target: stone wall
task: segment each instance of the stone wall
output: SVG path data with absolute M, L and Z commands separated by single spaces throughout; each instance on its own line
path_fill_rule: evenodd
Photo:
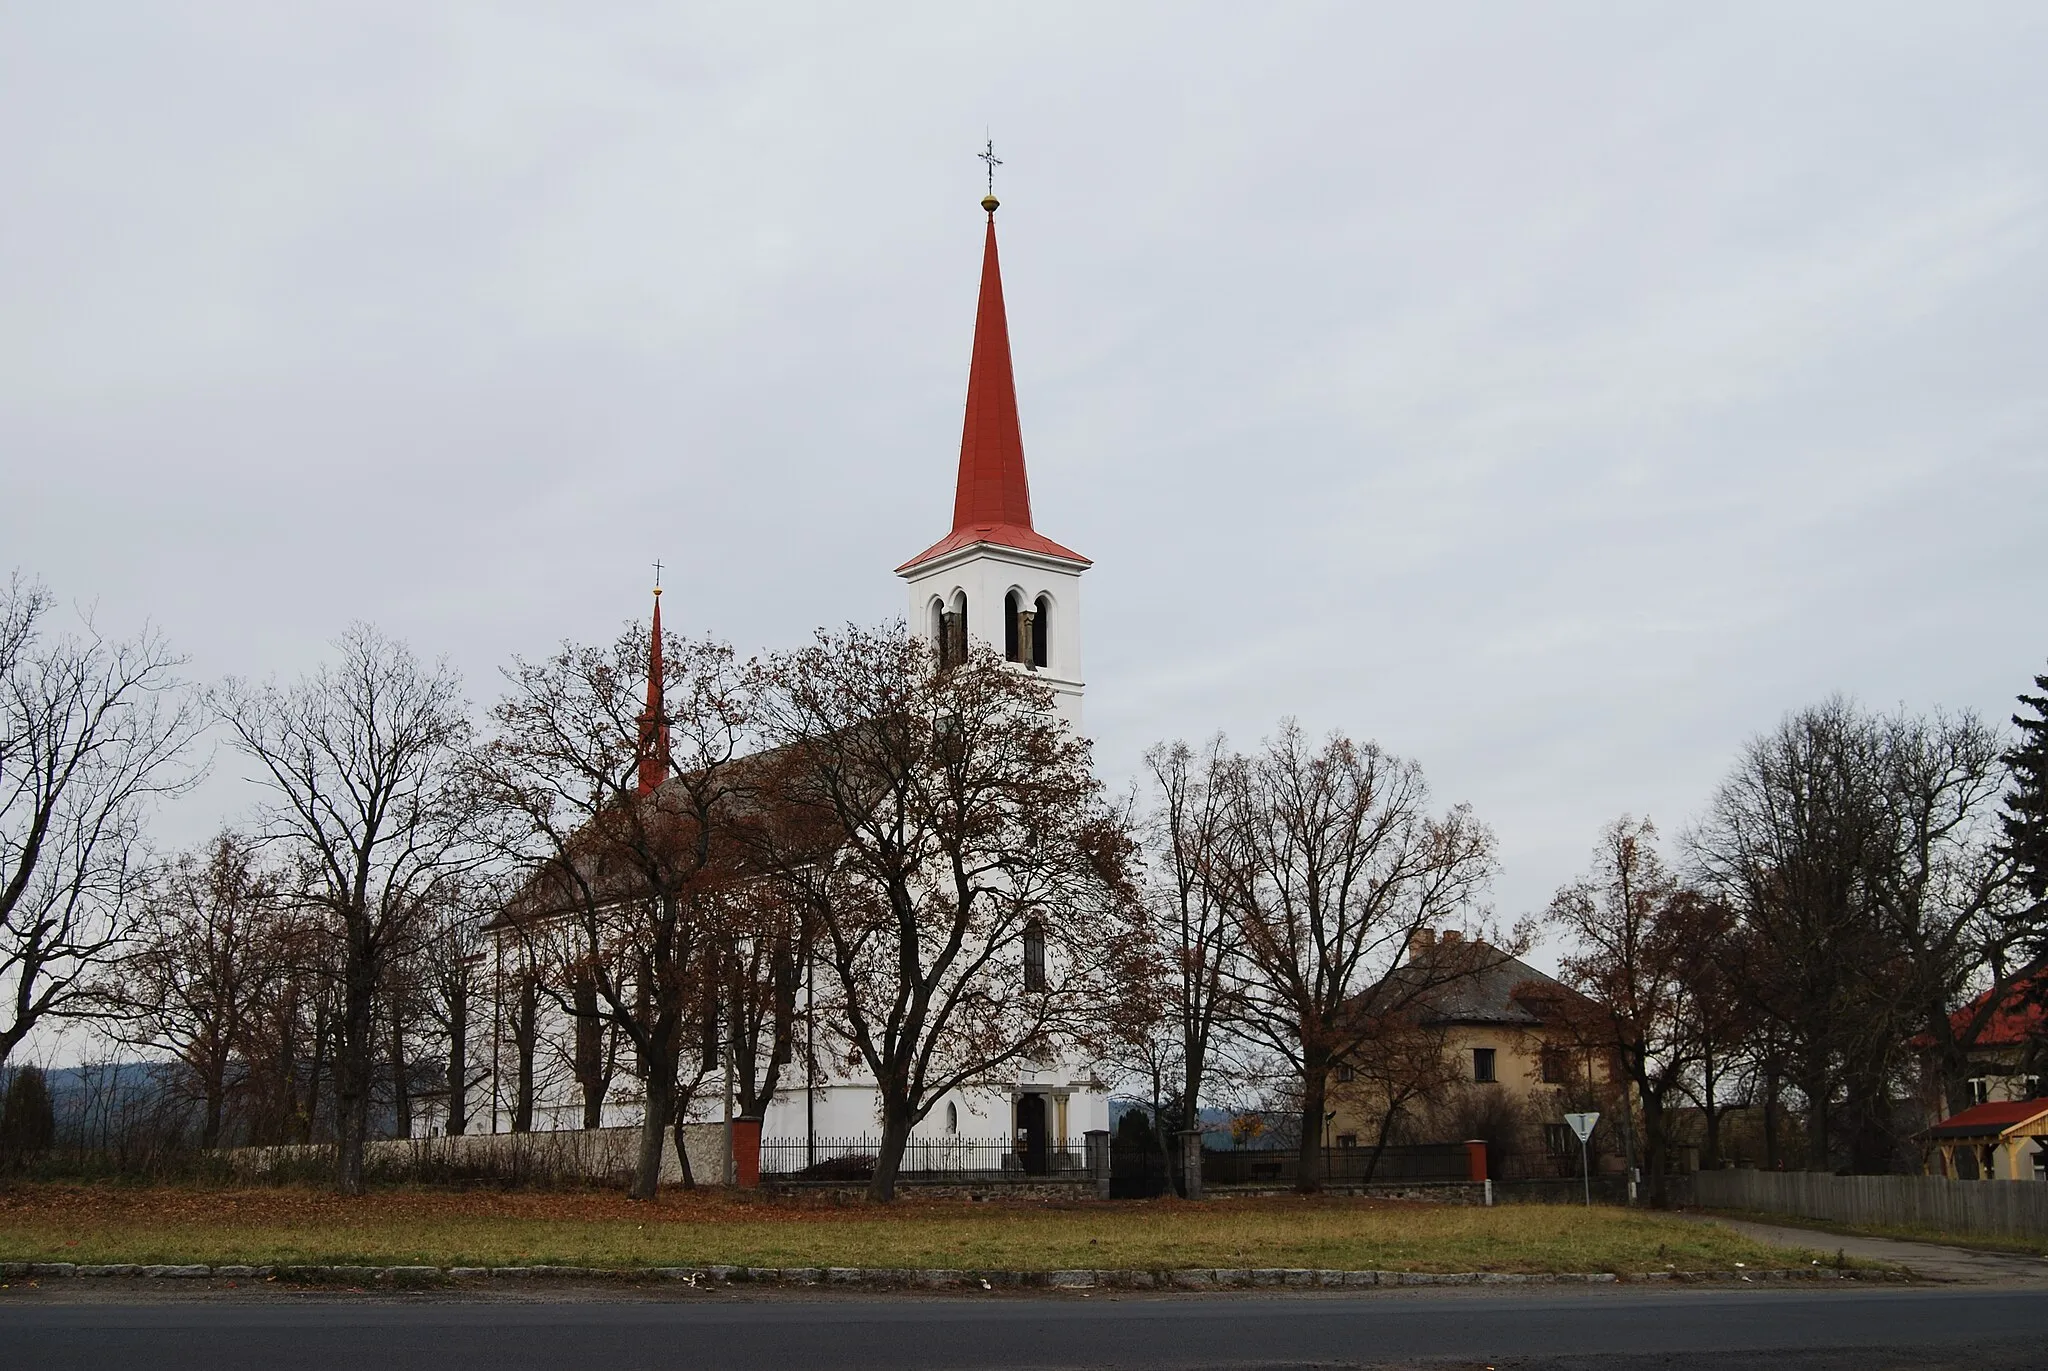
M 638 1158 L 639 1127 L 611 1127 L 587 1130 L 486 1134 L 372 1141 L 365 1145 L 365 1170 L 373 1180 L 489 1179 L 511 1181 L 577 1180 L 626 1185 Z M 319 1175 L 333 1166 L 334 1148 L 330 1145 L 227 1149 L 220 1153 L 235 1174 L 253 1179 Z M 718 1183 L 724 1175 L 725 1132 L 723 1123 L 685 1124 L 684 1131 L 693 1177 L 699 1183 Z M 665 1134 L 661 1182 L 674 1185 L 683 1179 L 672 1129 Z

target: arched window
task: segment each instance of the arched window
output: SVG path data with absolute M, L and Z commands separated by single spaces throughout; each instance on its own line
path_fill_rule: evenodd
M 1020 637 L 1021 594 L 1013 589 L 1005 597 L 1005 659 L 1012 662 L 1023 661 Z M 1028 616 L 1024 622 L 1029 623 Z
M 1031 650 L 1031 664 L 1041 668 L 1049 666 L 1049 647 L 1052 606 L 1049 596 L 1042 595 L 1037 598 L 1032 623 Z
M 948 1102 L 946 1112 L 946 1133 L 951 1134 L 957 1134 L 959 1130 L 958 1125 L 958 1112 L 956 1103 Z
M 963 662 L 967 655 L 967 609 L 964 591 L 956 591 L 949 607 L 942 601 L 933 601 L 934 639 L 942 669 Z
M 1048 985 L 1045 954 L 1046 942 L 1043 926 L 1034 918 L 1026 924 L 1023 939 L 1024 963 L 1024 988 L 1028 991 L 1045 991 Z

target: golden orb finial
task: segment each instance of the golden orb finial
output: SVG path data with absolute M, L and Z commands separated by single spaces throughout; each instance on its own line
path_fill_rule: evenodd
M 992 213 L 998 208 L 1000 203 L 996 197 L 991 194 L 984 197 L 981 202 L 982 207 L 988 212 Z

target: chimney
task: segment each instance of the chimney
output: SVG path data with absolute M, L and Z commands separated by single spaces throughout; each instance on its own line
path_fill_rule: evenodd
M 1412 960 L 1432 950 L 1435 942 L 1435 930 L 1421 927 L 1412 934 L 1409 946 L 1409 955 Z
M 1451 945 L 1462 943 L 1463 937 L 1460 931 L 1452 929 L 1445 929 L 1441 935 L 1442 944 Z

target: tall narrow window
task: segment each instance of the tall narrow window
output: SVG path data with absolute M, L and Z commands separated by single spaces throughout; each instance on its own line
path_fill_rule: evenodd
M 1046 963 L 1045 959 L 1046 943 L 1042 926 L 1034 919 L 1027 924 L 1024 931 L 1024 986 L 1027 991 L 1043 991 L 1047 989 Z
M 1022 660 L 1020 640 L 1021 595 L 1013 590 L 1005 598 L 1005 659 L 1016 663 Z
M 930 608 L 930 628 L 932 644 L 940 659 L 941 664 L 945 666 L 950 648 L 948 618 L 943 602 L 934 599 Z
M 1473 1064 L 1473 1081 L 1480 1083 L 1490 1083 L 1496 1081 L 1496 1048 L 1473 1048 L 1472 1052 Z
M 948 1102 L 946 1112 L 946 1133 L 951 1134 L 957 1134 L 959 1130 L 957 1105 L 952 1102 Z
M 1033 665 L 1043 668 L 1049 665 L 1049 648 L 1051 608 L 1049 597 L 1042 595 L 1036 601 L 1032 624 L 1031 661 Z

